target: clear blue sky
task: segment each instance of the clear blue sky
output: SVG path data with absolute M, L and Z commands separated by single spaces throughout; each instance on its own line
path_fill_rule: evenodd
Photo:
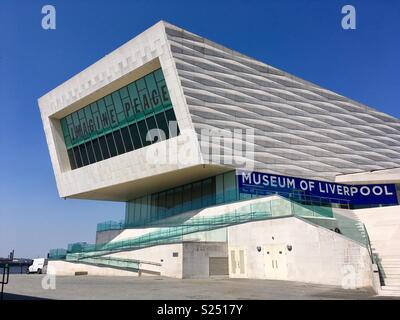
M 65 247 L 67 243 L 77 241 L 94 242 L 96 223 L 108 219 L 121 219 L 124 215 L 124 205 L 119 203 L 73 200 L 61 200 L 58 195 L 37 104 L 38 98 L 155 23 L 162 19 L 291 73 L 399 118 L 400 26 L 400 0 L 343 1 L 285 0 L 172 1 L 128 0 L 97 1 L 93 0 L 67 1 L 2 0 L 0 4 L 0 147 L 0 256 L 5 256 L 13 247 L 18 257 L 34 257 L 46 254 L 49 248 Z M 46 31 L 41 28 L 41 7 L 46 4 L 55 5 L 57 12 L 57 30 Z M 341 27 L 341 7 L 346 4 L 353 4 L 357 11 L 357 29 L 345 31 Z

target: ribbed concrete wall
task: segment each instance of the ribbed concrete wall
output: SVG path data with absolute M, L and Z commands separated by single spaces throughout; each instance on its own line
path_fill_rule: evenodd
M 337 174 L 348 173 L 396 167 L 400 167 L 400 121 L 392 117 L 298 78 L 171 25 L 165 24 L 167 36 L 186 100 L 195 129 L 199 133 L 202 128 L 255 128 L 254 151 L 255 169 L 276 173 L 312 178 L 333 180 Z

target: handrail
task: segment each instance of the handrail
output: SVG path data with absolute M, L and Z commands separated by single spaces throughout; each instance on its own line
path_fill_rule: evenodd
M 4 294 L 4 285 L 8 284 L 9 278 L 9 263 L 5 263 L 3 262 L 0 266 L 3 270 L 2 276 L 1 287 L 0 296 L 0 300 L 3 300 Z
M 369 236 L 368 232 L 366 228 L 365 224 L 362 224 L 363 226 L 366 238 L 366 242 L 368 251 L 371 259 L 372 264 L 376 264 L 378 266 L 378 270 L 379 268 L 378 264 L 376 262 L 375 257 L 373 253 Z
M 331 230 L 338 228 L 331 228 L 323 221 L 319 221 L 320 218 L 332 217 L 332 220 L 337 221 L 343 225 L 343 235 L 361 243 L 365 244 L 364 236 L 358 227 L 357 221 L 353 219 L 349 219 L 345 217 L 333 217 L 333 209 L 329 207 L 310 205 L 304 205 L 280 196 L 273 197 L 275 198 L 267 197 L 264 201 L 260 201 L 253 203 L 244 205 L 230 212 L 224 214 L 209 216 L 195 216 L 184 221 L 180 220 L 171 226 L 164 227 L 137 237 L 117 241 L 113 241 L 103 244 L 96 244 L 76 243 L 76 245 L 70 245 L 66 256 L 66 260 L 78 260 L 89 258 L 100 257 L 112 253 L 129 250 L 134 250 L 145 247 L 163 244 L 180 242 L 184 240 L 183 236 L 194 233 L 208 231 L 248 222 L 270 219 L 278 217 L 295 216 L 310 218 L 314 218 L 322 228 L 323 227 Z

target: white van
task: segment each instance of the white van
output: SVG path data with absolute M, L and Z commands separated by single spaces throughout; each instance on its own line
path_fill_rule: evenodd
M 36 273 L 40 274 L 45 271 L 45 270 L 47 266 L 47 259 L 43 258 L 36 258 L 35 260 L 34 258 L 32 265 L 30 265 L 27 271 L 28 275 L 30 273 Z

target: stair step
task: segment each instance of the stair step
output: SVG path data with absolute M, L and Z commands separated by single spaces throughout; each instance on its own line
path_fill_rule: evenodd
M 379 293 L 380 296 L 391 297 L 400 297 L 400 294 L 396 291 L 382 291 L 382 289 Z
M 400 258 L 390 258 L 384 257 L 380 257 L 378 258 L 382 261 L 396 263 L 400 263 Z
M 396 276 L 400 276 L 400 271 L 399 269 L 395 270 L 391 270 L 390 268 L 386 268 L 386 270 L 384 267 L 383 272 L 386 275 L 384 276 L 391 278 L 389 277 Z
M 400 279 L 400 275 L 388 275 L 384 273 L 386 272 L 382 272 L 383 276 L 384 274 L 384 279 Z
M 376 253 L 379 259 L 381 260 L 396 261 L 396 262 L 400 261 L 400 258 L 396 257 L 398 256 L 390 255 L 386 255 L 382 254 L 379 252 L 373 252 Z
M 385 278 L 384 281 L 385 285 L 388 286 L 400 286 L 400 278 L 397 279 L 393 278 Z
M 397 266 L 390 266 L 387 264 L 382 265 L 384 266 L 384 268 L 391 271 L 395 271 L 396 269 L 400 271 L 400 268 Z
M 390 286 L 384 285 L 386 286 L 382 286 L 381 289 L 385 291 L 397 291 L 400 295 L 400 286 Z
M 400 264 L 395 263 L 381 262 L 381 264 L 383 267 L 384 268 L 400 268 Z

